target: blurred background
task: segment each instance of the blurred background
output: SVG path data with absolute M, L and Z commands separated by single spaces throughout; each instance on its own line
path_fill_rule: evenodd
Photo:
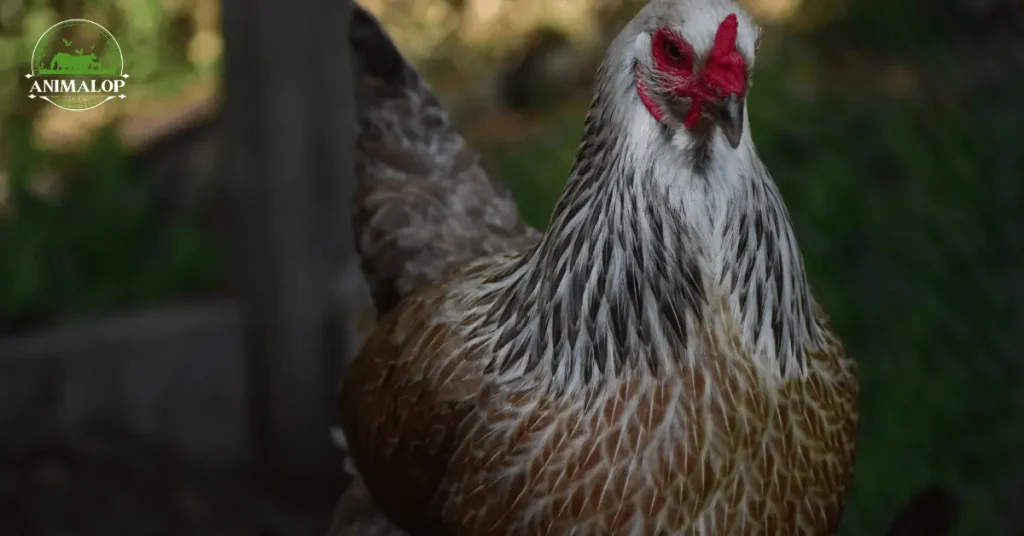
M 0 535 L 321 535 L 343 481 L 327 436 L 338 370 L 373 319 L 347 231 L 351 105 L 346 90 L 345 2 L 330 0 L 4 0 L 0 8 Z M 816 291 L 862 369 L 862 412 L 858 466 L 842 534 L 879 535 L 898 506 L 927 485 L 940 484 L 955 492 L 960 510 L 957 535 L 1024 534 L 1024 418 L 1024 319 L 1022 149 L 1024 58 L 1024 6 L 1017 0 L 748 0 L 744 3 L 767 28 L 749 106 L 755 139 L 789 206 Z M 574 158 L 594 72 L 606 44 L 640 6 L 631 0 L 364 0 L 438 92 L 460 129 L 482 154 L 489 169 L 512 186 L 527 221 L 543 228 Z M 68 112 L 26 97 L 29 60 L 35 41 L 53 23 L 80 16 L 108 27 L 124 49 L 129 98 L 85 112 Z

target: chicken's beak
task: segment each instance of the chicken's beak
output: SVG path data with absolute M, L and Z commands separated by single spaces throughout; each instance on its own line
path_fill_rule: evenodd
M 721 128 L 723 133 L 733 149 L 738 147 L 743 134 L 744 116 L 744 102 L 742 96 L 734 93 L 729 95 L 724 99 L 717 103 L 718 118 L 717 122 Z

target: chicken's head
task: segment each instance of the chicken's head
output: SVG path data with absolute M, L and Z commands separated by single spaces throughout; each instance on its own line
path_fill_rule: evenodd
M 637 94 L 650 114 L 658 121 L 673 126 L 677 125 L 700 136 L 708 136 L 717 125 L 733 148 L 738 147 L 744 131 L 744 107 L 756 51 L 760 43 L 761 30 L 741 7 L 732 0 L 656 0 L 647 6 L 647 15 L 636 19 L 636 35 L 631 47 L 635 57 L 633 72 Z

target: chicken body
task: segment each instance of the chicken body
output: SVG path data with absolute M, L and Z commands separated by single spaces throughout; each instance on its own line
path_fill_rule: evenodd
M 485 351 L 469 342 L 476 335 L 458 311 L 447 321 L 437 321 L 447 307 L 472 309 L 494 307 L 493 298 L 482 301 L 467 289 L 487 287 L 486 272 L 470 270 L 415 295 L 383 320 L 346 376 L 340 404 L 353 458 L 387 516 L 413 534 L 649 535 L 664 534 L 723 535 L 834 534 L 838 526 L 845 492 L 852 471 L 856 377 L 836 345 L 810 357 L 805 379 L 779 382 L 768 381 L 737 345 L 735 324 L 706 325 L 697 343 L 701 360 L 654 373 L 632 371 L 567 395 L 548 391 L 543 384 L 500 387 L 488 376 Z M 726 310 L 708 311 L 709 317 L 729 318 Z

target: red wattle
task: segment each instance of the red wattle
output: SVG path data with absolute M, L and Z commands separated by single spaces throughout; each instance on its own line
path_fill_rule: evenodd
M 637 92 L 641 101 L 654 118 L 658 121 L 662 121 L 664 118 L 664 112 L 654 101 L 650 95 L 646 86 L 643 81 L 638 78 L 636 81 L 637 88 Z
M 701 116 L 701 110 L 700 101 L 696 98 L 694 98 L 688 114 L 683 124 L 685 128 L 692 129 L 696 126 Z

